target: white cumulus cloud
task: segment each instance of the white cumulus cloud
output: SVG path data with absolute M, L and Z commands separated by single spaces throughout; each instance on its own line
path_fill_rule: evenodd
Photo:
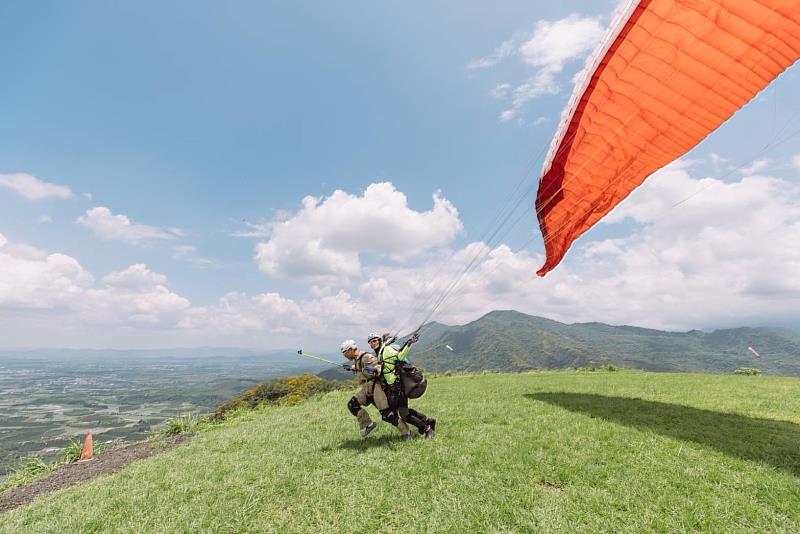
M 573 14 L 565 18 L 554 21 L 538 20 L 531 37 L 519 46 L 519 54 L 525 63 L 535 68 L 535 72 L 522 84 L 514 88 L 511 107 L 501 113 L 501 120 L 508 121 L 517 116 L 526 103 L 540 96 L 559 93 L 561 88 L 557 77 L 569 61 L 585 58 L 589 52 L 598 46 L 605 30 L 599 18 L 582 16 Z
M 49 326 L 53 332 L 66 327 L 72 331 L 90 331 L 93 326 L 100 325 L 115 328 L 175 328 L 190 307 L 189 301 L 168 289 L 166 276 L 149 270 L 144 264 L 132 265 L 126 269 L 108 274 L 97 285 L 93 275 L 84 269 L 76 259 L 64 254 L 50 253 L 22 244 L 8 243 L 3 237 L 3 245 L 0 249 L 0 315 L 10 313 L 18 320 L 26 313 L 38 310 L 51 310 L 58 314 L 46 316 L 51 322 Z M 40 342 L 42 333 L 29 332 L 31 344 Z
M 769 167 L 770 163 L 771 163 L 769 159 L 763 158 L 754 161 L 750 164 L 740 169 L 740 172 L 745 175 L 757 174 Z
M 215 333 L 224 337 L 241 335 L 246 333 L 279 334 L 318 331 L 310 318 L 306 317 L 301 308 L 295 301 L 283 297 L 277 293 L 267 293 L 250 296 L 240 292 L 230 292 L 221 297 L 215 304 L 192 308 L 183 318 L 179 326 L 184 329 Z
M 365 253 L 388 256 L 397 261 L 421 254 L 433 248 L 448 244 L 463 228 L 455 207 L 437 192 L 433 196 L 433 209 L 426 211 L 416 211 L 408 206 L 407 197 L 389 182 L 371 184 L 362 195 L 354 195 L 338 190 L 326 198 L 305 197 L 301 209 L 290 219 L 272 222 L 269 229 L 270 235 L 268 240 L 257 245 L 255 258 L 260 270 L 274 277 L 303 279 L 324 284 L 333 280 L 347 279 L 358 275 L 361 270 L 360 256 Z
M 12 174 L 0 174 L 0 186 L 11 190 L 19 194 L 29 200 L 39 200 L 47 198 L 70 198 L 73 194 L 69 187 L 64 185 L 59 185 L 43 181 L 31 175 L 23 173 L 16 173 Z
M 190 301 L 173 292 L 167 286 L 167 277 L 149 270 L 144 264 L 135 264 L 122 271 L 110 273 L 102 279 L 104 286 L 87 289 L 84 298 L 75 303 L 75 307 L 82 320 L 97 324 L 106 324 L 114 326 L 128 326 L 164 328 L 175 328 L 190 308 Z
M 426 316 L 424 309 L 413 315 L 412 310 L 432 296 L 440 295 L 476 253 L 479 261 L 433 318 L 451 324 L 461 324 L 494 309 L 514 309 L 567 322 L 597 321 L 679 330 L 725 326 L 753 325 L 796 319 L 800 285 L 800 187 L 790 181 L 768 176 L 747 176 L 733 182 L 693 175 L 691 163 L 680 161 L 654 175 L 606 218 L 606 224 L 624 223 L 621 236 L 591 241 L 592 231 L 571 250 L 566 261 L 543 279 L 534 275 L 543 262 L 543 256 L 500 245 L 491 250 L 476 242 L 452 255 L 436 257 L 424 265 L 403 267 L 383 266 L 371 268 L 360 288 L 359 299 L 387 326 L 399 321 L 408 331 Z M 393 314 L 385 314 L 379 302 L 391 298 Z
M 112 272 L 103 278 L 103 282 L 111 287 L 133 289 L 131 290 L 147 289 L 166 284 L 167 278 L 163 275 L 152 271 L 144 264 L 135 264 L 122 271 L 116 272 Z
M 598 17 L 588 17 L 572 14 L 564 18 L 554 21 L 541 20 L 537 22 L 530 38 L 519 47 L 519 51 L 523 60 L 530 65 L 551 72 L 560 72 L 568 61 L 583 57 L 597 46 L 605 30 Z
M 100 206 L 88 210 L 76 220 L 76 223 L 89 229 L 102 240 L 121 241 L 136 244 L 141 244 L 156 240 L 164 240 L 175 239 L 180 233 L 173 229 L 167 230 L 157 227 L 133 222 L 126 216 L 122 214 L 114 215 L 108 208 Z
M 26 245 L 11 243 L 4 237 L 0 235 L 0 308 L 25 309 L 49 309 L 67 306 L 88 287 L 93 283 L 93 276 L 82 268 L 80 264 L 72 257 L 57 253 L 51 254 Z
M 341 337 L 363 337 L 380 322 L 364 300 L 355 297 L 346 291 L 340 290 L 336 292 L 299 300 L 289 299 L 275 292 L 250 295 L 239 292 L 232 292 L 224 295 L 214 304 L 192 308 L 185 313 L 179 328 L 203 339 L 208 343 L 264 346 L 274 345 L 279 338 L 285 344 L 292 344 L 299 347 L 320 346 L 324 343 L 337 346 Z
M 334 346 L 343 338 L 361 339 L 367 331 L 391 329 L 407 332 L 419 325 L 436 300 L 474 258 L 475 265 L 431 319 L 460 325 L 494 309 L 513 309 L 566 322 L 599 321 L 675 330 L 758 324 L 796 319 L 800 285 L 800 185 L 774 176 L 748 175 L 729 182 L 696 174 L 693 162 L 679 161 L 652 176 L 604 220 L 617 228 L 587 233 L 559 267 L 542 279 L 534 274 L 544 261 L 541 252 L 515 251 L 504 243 L 492 248 L 478 241 L 452 251 L 446 246 L 461 226 L 454 207 L 439 197 L 430 211 L 416 212 L 390 184 L 374 184 L 360 196 L 339 192 L 326 198 L 306 198 L 299 211 L 269 225 L 267 243 L 296 250 L 294 239 L 317 241 L 319 250 L 347 256 L 358 267 L 349 276 L 336 278 L 325 263 L 313 278 L 325 278 L 328 283 L 310 288 L 306 295 L 293 298 L 274 292 L 251 294 L 230 291 L 208 305 L 194 305 L 171 289 L 167 277 L 140 262 L 97 279 L 73 258 L 36 249 L 0 237 L 0 337 L 26 345 L 36 344 L 44 331 L 55 345 L 65 338 L 79 343 L 128 344 L 246 346 Z M 378 207 L 391 208 L 413 222 L 406 226 L 367 217 Z M 400 262 L 409 242 L 437 252 L 418 256 L 415 262 Z M 308 265 L 283 263 L 280 255 L 274 269 L 308 269 Z M 382 262 L 359 262 L 359 255 L 386 254 Z M 433 234 L 434 224 L 445 224 L 447 240 Z M 613 229 L 613 238 L 593 237 Z M 409 235 L 394 235 L 404 229 Z
M 729 183 L 716 179 L 691 176 L 689 164 L 680 162 L 657 173 L 638 189 L 608 217 L 609 224 L 630 218 L 642 226 L 625 237 L 592 243 L 586 250 L 588 255 L 572 262 L 572 270 L 591 282 L 578 287 L 595 304 L 585 303 L 597 317 L 611 317 L 618 321 L 660 327 L 693 328 L 719 324 L 745 324 L 765 318 L 790 317 L 800 296 L 800 279 L 794 273 L 800 272 L 800 188 L 787 181 L 772 177 L 750 176 Z M 622 304 L 616 309 L 598 307 L 599 299 Z
M 472 70 L 487 69 L 492 67 L 499 63 L 499 62 L 513 54 L 515 47 L 516 38 L 512 38 L 502 43 L 491 53 L 481 58 L 470 61 L 465 68 L 468 70 Z
M 714 169 L 718 171 L 722 169 L 724 165 L 728 164 L 729 160 L 714 152 L 711 152 L 709 156 Z
M 545 95 L 554 95 L 560 93 L 563 81 L 560 76 L 570 62 L 585 59 L 591 51 L 599 47 L 606 31 L 605 27 L 609 17 L 592 17 L 573 13 L 561 19 L 555 20 L 540 20 L 535 23 L 532 32 L 525 34 L 517 34 L 500 45 L 493 52 L 482 58 L 471 61 L 467 66 L 467 70 L 487 69 L 510 57 L 518 57 L 528 72 L 524 82 L 514 85 L 506 83 L 497 84 L 490 94 L 495 99 L 510 99 L 510 106 L 499 114 L 501 121 L 509 121 L 519 117 L 526 104 L 532 100 Z M 579 77 L 577 72 L 572 79 L 573 84 Z
M 503 83 L 495 86 L 489 94 L 494 98 L 498 98 L 498 99 L 507 97 L 512 87 L 512 85 L 508 83 Z

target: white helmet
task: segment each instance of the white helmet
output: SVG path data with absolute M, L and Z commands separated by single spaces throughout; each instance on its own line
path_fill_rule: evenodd
M 367 340 L 368 342 L 376 338 L 381 340 L 382 341 L 383 340 L 383 336 L 381 334 L 374 332 L 373 332 L 368 335 Z
M 357 346 L 355 341 L 351 339 L 348 339 L 342 343 L 340 349 L 342 353 L 344 353 L 349 350 L 352 349 L 357 349 Z

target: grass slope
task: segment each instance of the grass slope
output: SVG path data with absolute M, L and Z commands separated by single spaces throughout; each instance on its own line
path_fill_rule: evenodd
M 368 440 L 359 439 L 354 421 L 345 408 L 348 392 L 333 392 L 299 405 L 256 411 L 199 434 L 186 445 L 132 465 L 117 474 L 54 494 L 0 517 L 0 531 L 215 532 L 534 531 L 548 532 L 737 531 L 799 532 L 800 523 L 800 380 L 790 378 L 655 374 L 642 372 L 581 372 L 564 371 L 434 377 L 418 408 L 439 418 L 440 431 L 435 441 L 400 442 L 394 429 L 384 425 Z

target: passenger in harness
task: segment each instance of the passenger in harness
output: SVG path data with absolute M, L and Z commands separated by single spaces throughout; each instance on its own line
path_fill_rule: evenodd
M 408 399 L 404 393 L 397 375 L 398 367 L 405 362 L 412 344 L 418 341 L 418 334 L 414 334 L 406 341 L 399 351 L 390 345 L 391 341 L 376 333 L 371 333 L 368 337 L 368 342 L 381 366 L 381 377 L 389 397 L 391 409 L 396 409 L 402 420 L 416 427 L 419 433 L 429 439 L 433 439 L 435 432 L 436 420 L 408 407 Z
M 348 403 L 348 408 L 358 421 L 362 437 L 366 437 L 376 429 L 377 423 L 373 422 L 364 407 L 373 402 L 380 413 L 383 420 L 397 427 L 403 440 L 411 439 L 411 434 L 407 425 L 403 420 L 399 418 L 397 412 L 389 407 L 388 399 L 380 380 L 381 366 L 377 358 L 370 353 L 360 351 L 354 340 L 347 340 L 341 346 L 341 352 L 347 359 L 351 361 L 352 365 L 345 364 L 344 368 L 356 374 L 361 384 L 358 390 Z

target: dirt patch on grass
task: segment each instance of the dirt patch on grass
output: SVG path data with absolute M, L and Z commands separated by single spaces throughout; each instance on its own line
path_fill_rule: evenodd
M 40 495 L 65 488 L 101 475 L 114 473 L 132 462 L 158 454 L 191 438 L 192 434 L 183 434 L 164 439 L 137 443 L 102 453 L 90 461 L 65 465 L 46 477 L 31 484 L 11 489 L 0 494 L 0 513 L 4 512 L 29 503 Z
M 559 492 L 563 491 L 563 487 L 561 485 L 543 480 L 539 480 L 538 485 L 546 491 L 555 492 Z

